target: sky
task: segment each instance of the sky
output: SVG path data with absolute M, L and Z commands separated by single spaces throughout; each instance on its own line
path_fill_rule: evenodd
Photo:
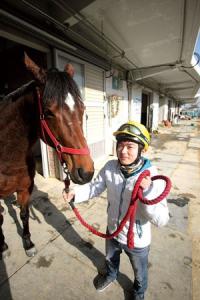
M 198 35 L 196 44 L 194 52 L 197 52 L 200 56 L 200 32 Z
M 200 57 L 200 30 L 199 32 L 196 43 L 195 47 L 194 52 L 197 52 L 199 55 Z M 196 95 L 198 98 L 196 103 L 200 108 L 200 89 L 199 89 Z M 199 61 L 197 68 L 200 67 L 200 63 Z M 196 59 L 198 58 L 196 57 L 195 57 Z
M 200 57 L 200 30 L 197 37 L 196 44 L 194 50 L 194 52 L 198 53 Z M 198 64 L 198 67 L 200 67 L 200 61 Z M 195 58 L 196 59 L 197 59 L 196 55 Z

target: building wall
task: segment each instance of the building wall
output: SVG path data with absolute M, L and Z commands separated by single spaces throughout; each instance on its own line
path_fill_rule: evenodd
M 168 118 L 168 98 L 166 97 L 160 97 L 159 102 L 159 120 L 158 118 L 159 123 L 162 123 L 163 120 L 167 120 Z
M 130 112 L 129 117 L 130 115 L 130 120 L 133 120 L 139 122 L 141 121 L 141 115 L 142 97 L 142 87 L 139 85 L 134 85 L 132 88 L 132 95 L 131 99 Z
M 119 89 L 115 89 L 113 84 L 113 80 L 112 76 L 108 78 L 106 78 L 106 99 L 108 118 L 107 123 L 108 127 L 106 129 L 106 154 L 115 154 L 115 140 L 113 136 L 113 132 L 118 129 L 119 126 L 124 123 L 127 122 L 128 118 L 128 93 L 126 83 L 127 82 L 123 80 L 121 81 Z
M 171 100 L 171 120 L 175 119 L 174 118 L 175 113 L 176 115 L 176 102 L 173 100 Z
M 91 155 L 93 159 L 97 159 L 101 158 L 105 156 L 105 123 L 104 100 L 104 71 L 101 69 L 94 66 L 90 64 L 85 64 L 85 104 L 86 108 L 85 135 L 91 151 Z

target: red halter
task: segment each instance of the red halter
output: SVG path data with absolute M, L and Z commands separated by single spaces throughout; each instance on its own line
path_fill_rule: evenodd
M 55 136 L 54 136 L 47 123 L 44 116 L 41 103 L 41 98 L 40 93 L 37 89 L 38 101 L 39 111 L 40 117 L 40 121 L 42 134 L 42 138 L 46 144 L 47 144 L 45 136 L 45 132 L 47 133 L 54 145 L 58 155 L 60 162 L 63 163 L 62 154 L 63 153 L 78 155 L 87 155 L 90 153 L 88 147 L 80 148 L 81 149 L 65 147 L 60 144 L 57 140 Z

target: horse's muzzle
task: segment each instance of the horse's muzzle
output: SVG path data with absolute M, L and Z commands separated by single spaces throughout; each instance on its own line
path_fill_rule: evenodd
M 86 171 L 82 168 L 79 168 L 75 169 L 75 171 L 70 173 L 71 180 L 75 183 L 78 184 L 84 184 L 91 181 L 92 178 L 94 174 L 94 172 L 89 171 L 91 172 Z

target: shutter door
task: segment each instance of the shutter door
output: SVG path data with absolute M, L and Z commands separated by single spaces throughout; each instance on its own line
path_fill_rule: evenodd
M 86 138 L 90 148 L 93 159 L 101 158 L 101 157 L 105 156 L 105 139 L 104 104 L 104 71 L 94 66 L 86 64 L 85 67 L 85 101 L 86 111 L 85 132 Z

